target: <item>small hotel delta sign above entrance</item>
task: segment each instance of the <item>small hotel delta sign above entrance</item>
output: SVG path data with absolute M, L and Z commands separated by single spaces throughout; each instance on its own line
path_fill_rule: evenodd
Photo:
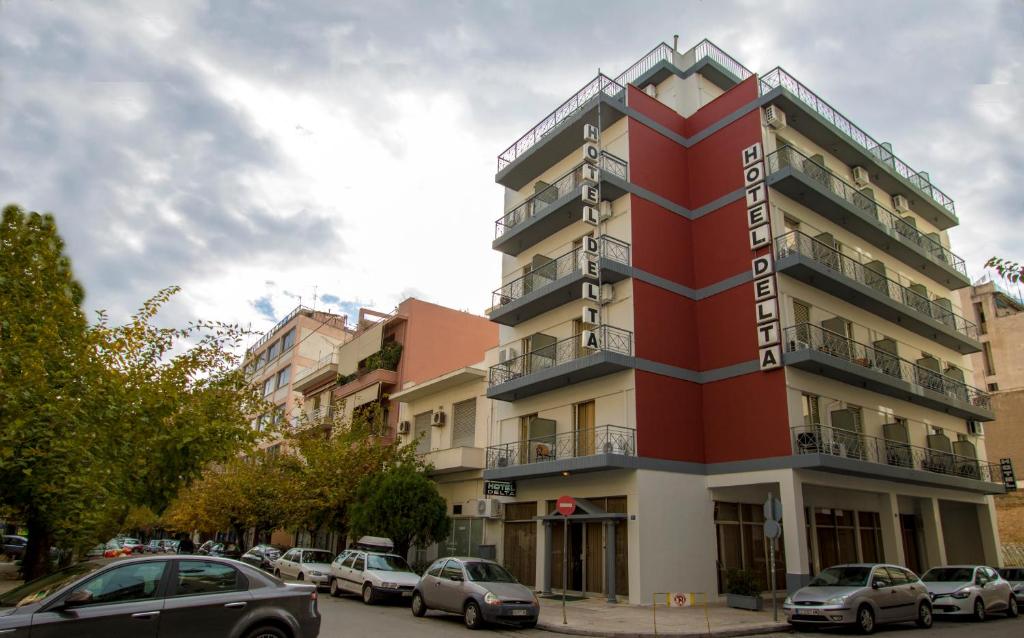
M 484 494 L 488 496 L 497 496 L 514 497 L 517 495 L 516 484 L 512 481 L 486 480 L 484 484 Z
M 756 323 L 760 370 L 765 371 L 781 367 L 781 330 L 773 259 L 770 251 L 752 260 L 752 270 L 754 286 Z M 762 145 L 759 141 L 742 151 L 744 182 L 750 248 L 754 253 L 763 248 L 771 246 L 771 231 L 767 187 L 765 181 L 765 165 Z

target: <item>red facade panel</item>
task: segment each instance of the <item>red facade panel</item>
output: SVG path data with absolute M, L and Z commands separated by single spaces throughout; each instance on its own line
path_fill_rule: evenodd
M 687 369 L 697 369 L 700 363 L 697 348 L 698 330 L 695 318 L 695 301 L 664 289 L 635 279 L 633 285 L 635 341 L 635 353 L 639 357 Z
M 702 420 L 705 444 L 705 462 L 710 463 L 787 456 L 791 453 L 784 373 L 781 369 L 764 373 L 758 372 L 703 385 L 702 405 L 703 409 Z M 639 401 L 640 391 L 638 378 L 637 396 Z
M 691 137 L 758 98 L 757 82 L 756 78 L 752 76 L 724 93 L 714 100 L 703 107 L 686 119 L 684 129 L 686 137 Z
M 697 462 L 704 462 L 704 428 L 702 422 L 701 397 L 702 391 L 700 385 L 682 380 L 637 370 L 636 374 L 637 434 L 637 451 L 640 456 L 664 459 Z
M 756 109 L 687 149 L 688 181 L 691 208 L 698 208 L 743 187 L 743 177 L 741 151 L 755 142 L 761 141 L 760 114 Z
M 687 156 L 680 145 L 643 124 L 631 119 L 629 123 L 629 143 L 630 151 L 629 174 L 630 181 L 638 186 L 651 191 L 681 206 L 686 207 L 687 167 Z
M 753 283 L 746 283 L 701 300 L 698 304 L 696 314 L 697 329 L 699 334 L 700 370 L 711 370 L 741 363 L 756 359 L 758 350 L 753 296 Z
M 696 240 L 692 242 L 693 287 L 702 288 L 749 270 L 754 256 L 751 252 L 747 231 L 745 199 L 739 199 L 713 212 L 698 218 L 691 223 L 691 233 Z
M 690 287 L 694 285 L 694 262 L 691 256 L 693 223 L 685 218 L 637 196 L 631 196 L 630 206 L 632 215 L 632 260 L 635 267 L 650 273 Z
M 649 96 L 633 85 L 628 85 L 627 96 L 627 105 L 633 109 L 646 116 L 670 130 L 683 136 L 686 123 L 685 119 L 669 107 L 663 104 L 656 99 Z

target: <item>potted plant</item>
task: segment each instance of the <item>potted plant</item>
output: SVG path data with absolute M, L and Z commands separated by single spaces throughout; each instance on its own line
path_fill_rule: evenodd
M 726 591 L 727 605 L 732 608 L 745 609 L 759 611 L 763 608 L 763 600 L 761 596 L 761 591 L 751 571 L 742 569 L 730 569 L 726 574 Z

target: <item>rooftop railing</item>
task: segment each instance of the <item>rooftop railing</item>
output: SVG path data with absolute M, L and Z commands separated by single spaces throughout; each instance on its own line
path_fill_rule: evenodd
M 903 243 L 920 246 L 935 262 L 949 265 L 962 274 L 967 275 L 966 266 L 964 260 L 946 248 L 936 239 L 925 234 L 896 214 L 838 176 L 822 164 L 787 144 L 767 156 L 767 172 L 771 174 L 788 166 L 810 177 L 832 193 L 850 203 L 867 216 L 880 222 L 891 235 Z
M 888 166 L 909 184 L 926 195 L 955 216 L 955 205 L 952 199 L 931 183 L 926 174 L 916 171 L 894 154 L 888 146 L 877 141 L 812 91 L 779 66 L 760 77 L 760 93 L 764 95 L 779 87 L 783 87 L 857 144 L 867 151 L 881 163 Z
M 583 271 L 585 263 L 585 255 L 579 247 L 534 269 L 530 272 L 506 284 L 492 293 L 492 307 L 496 308 L 512 302 L 547 284 Z M 609 259 L 626 265 L 630 264 L 630 245 L 610 236 L 601 236 L 598 241 L 598 253 L 600 257 Z
M 867 435 L 849 430 L 816 424 L 791 427 L 793 454 L 820 454 L 849 458 L 873 463 L 979 480 L 987 482 L 1002 484 L 1002 473 L 999 465 L 968 456 L 960 455 L 950 452 Z
M 935 392 L 962 403 L 987 410 L 991 410 L 991 395 L 943 373 L 901 358 L 895 354 L 857 342 L 847 337 L 810 323 L 801 323 L 784 329 L 784 342 L 787 353 L 811 349 L 862 367 L 878 371 L 889 376 Z
M 499 238 L 520 223 L 540 213 L 552 203 L 580 187 L 583 182 L 582 162 L 577 166 L 545 188 L 511 210 L 495 222 L 495 238 Z M 602 152 L 598 162 L 598 168 L 624 180 L 628 180 L 628 166 L 627 162 L 607 152 Z
M 636 456 L 635 433 L 633 429 L 610 425 L 604 425 L 588 428 L 491 446 L 486 450 L 486 465 L 488 469 L 591 456 L 602 454 L 614 454 L 628 456 Z
M 632 356 L 633 332 L 602 324 L 592 329 L 596 333 L 600 346 L 595 349 L 584 347 L 580 335 L 572 336 L 490 367 L 489 372 L 489 386 L 496 386 L 547 369 L 602 352 L 612 352 L 628 356 Z
M 880 272 L 843 254 L 833 246 L 798 231 L 792 231 L 775 239 L 776 258 L 781 259 L 795 253 L 804 256 L 850 279 L 873 289 L 910 310 L 945 324 L 966 337 L 977 339 L 977 328 L 976 324 L 953 312 L 950 300 L 936 298 L 913 290 L 910 283 L 897 274 L 898 280 L 889 277 L 884 272 Z
M 753 75 L 753 73 L 709 40 L 704 38 L 694 49 L 696 62 L 707 58 L 717 63 L 727 70 L 742 81 Z

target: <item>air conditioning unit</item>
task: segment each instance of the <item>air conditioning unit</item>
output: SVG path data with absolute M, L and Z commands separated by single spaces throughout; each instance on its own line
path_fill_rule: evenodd
M 980 436 L 984 436 L 984 430 L 982 422 L 972 420 L 967 422 L 969 434 Z
M 599 299 L 601 304 L 605 304 L 614 301 L 615 297 L 614 288 L 612 284 L 608 283 L 601 285 Z
M 658 94 L 657 87 L 652 83 L 645 86 L 643 90 L 645 94 L 653 98 L 657 98 L 657 92 Z
M 517 350 L 513 347 L 503 348 L 504 349 L 499 350 L 499 363 L 504 363 L 513 359 L 517 358 L 519 355 Z
M 784 128 L 787 126 L 786 115 L 777 105 L 772 104 L 764 107 L 765 121 L 768 126 L 776 130 Z
M 502 515 L 502 502 L 497 499 L 478 499 L 476 502 L 475 515 L 488 518 L 500 518 Z
M 902 213 L 909 212 L 909 206 L 907 198 L 903 195 L 894 195 L 892 199 L 893 199 L 893 204 L 896 210 L 897 211 Z
M 870 179 L 868 171 L 864 168 L 859 166 L 853 166 L 853 176 L 856 186 L 863 187 L 870 185 Z
M 599 220 L 604 221 L 610 219 L 612 216 L 612 203 L 609 201 L 601 201 L 598 208 L 599 210 Z
M 431 421 L 431 425 L 436 426 L 443 426 L 445 422 L 445 413 L 441 409 L 436 411 L 432 412 Z
M 398 430 L 399 434 L 409 434 L 411 431 L 411 422 L 407 420 L 404 420 L 399 422 L 398 426 Z

